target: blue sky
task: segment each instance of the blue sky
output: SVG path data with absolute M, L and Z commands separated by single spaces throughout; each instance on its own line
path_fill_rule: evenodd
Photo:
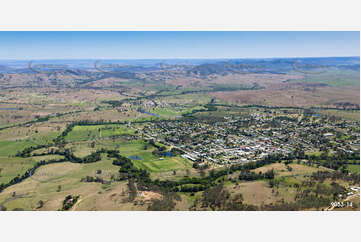
M 177 31 L 153 32 L 88 32 L 81 31 L 75 32 L 68 31 L 50 32 L 11 32 L 0 32 L 0 59 L 111 59 L 140 59 L 163 58 L 261 58 L 284 57 L 316 57 L 339 56 L 359 56 L 360 50 L 360 32 L 355 31 L 351 32 L 329 31 L 325 32 L 317 31 L 272 32 L 258 31 L 222 32 L 215 31 L 211 32 L 194 31 L 182 32 Z

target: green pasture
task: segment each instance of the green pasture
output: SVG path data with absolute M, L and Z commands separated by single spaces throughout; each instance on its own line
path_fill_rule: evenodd
M 75 126 L 71 132 L 65 137 L 66 141 L 70 142 L 81 141 L 91 140 L 101 138 L 120 135 L 133 135 L 135 131 L 129 128 L 128 129 L 126 125 L 119 125 L 115 124 L 113 125 L 99 125 L 79 126 Z

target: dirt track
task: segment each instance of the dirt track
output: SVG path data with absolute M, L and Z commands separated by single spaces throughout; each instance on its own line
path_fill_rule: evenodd
M 354 198 L 355 197 L 360 196 L 360 193 L 356 193 L 356 194 L 351 195 L 345 198 L 342 202 L 346 202 Z M 336 206 L 334 205 L 332 206 L 331 206 L 325 209 L 325 211 L 332 211 Z

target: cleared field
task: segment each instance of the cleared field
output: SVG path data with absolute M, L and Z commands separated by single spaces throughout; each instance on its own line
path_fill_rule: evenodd
M 122 135 L 132 135 L 134 134 L 134 130 L 128 128 L 124 125 L 91 125 L 89 126 L 78 126 L 74 127 L 72 131 L 65 137 L 66 140 L 70 142 L 83 141 L 113 136 Z
M 153 156 L 152 154 L 146 153 L 141 153 L 140 155 L 145 159 L 140 161 L 138 160 L 133 160 L 133 163 L 139 168 L 145 169 L 152 172 L 167 171 L 177 170 L 181 170 L 189 168 L 193 167 L 192 166 L 187 160 L 180 157 L 166 157 L 162 160 L 161 160 L 157 157 Z
M 22 182 L 5 189 L 0 195 L 0 204 L 13 196 L 14 192 L 19 198 L 10 201 L 3 205 L 10 210 L 17 208 L 21 208 L 25 210 L 35 210 L 39 200 L 44 201 L 44 210 L 56 210 L 60 208 L 65 196 L 71 194 L 85 196 L 90 193 L 95 191 L 98 192 L 108 188 L 100 183 L 90 183 L 80 182 L 81 178 L 88 176 L 97 176 L 109 181 L 111 176 L 117 176 L 119 167 L 112 165 L 112 161 L 104 157 L 100 162 L 85 164 L 81 164 L 66 162 L 47 165 L 43 166 L 36 170 L 33 176 L 26 179 Z M 96 174 L 96 170 L 101 170 L 101 174 Z M 59 186 L 61 187 L 59 192 Z
M 0 156 L 12 156 L 16 155 L 16 153 L 24 149 L 25 148 L 32 146 L 35 144 L 29 141 L 0 141 Z
M 50 142 L 60 132 L 56 131 L 56 126 L 40 125 L 35 125 L 30 128 L 21 127 L 8 129 L 0 131 L 0 138 L 2 139 L 0 142 L 0 183 L 6 183 L 18 175 L 23 175 L 29 168 L 33 167 L 35 163 L 41 160 L 55 159 L 59 156 L 48 156 L 27 158 L 23 158 L 15 157 L 16 154 L 24 149 L 32 146 L 36 146 L 40 144 L 46 144 Z M 30 140 L 29 137 L 33 137 Z
M 66 124 L 54 124 L 49 122 L 47 123 L 42 123 L 34 124 L 29 127 L 21 126 L 23 127 L 15 127 L 6 129 L 0 131 L 0 149 L 5 146 L 7 146 L 6 142 L 24 142 L 24 149 L 27 144 L 37 145 L 40 144 L 47 144 L 49 143 L 60 134 L 62 129 Z
M 175 169 L 166 171 L 154 172 L 151 173 L 151 177 L 152 179 L 167 180 L 179 180 L 185 177 L 185 176 L 196 177 L 200 177 L 200 171 L 192 167 L 188 167 L 188 164 L 187 166 L 185 166 L 189 168 L 183 169 Z M 204 172 L 207 173 L 207 172 L 208 171 Z M 175 174 L 174 172 L 175 170 Z
M 277 181 L 278 185 L 271 188 L 267 180 L 262 180 L 246 182 L 242 182 L 238 184 L 231 184 L 227 186 L 228 190 L 233 194 L 242 193 L 245 203 L 250 204 L 258 205 L 274 203 L 278 201 L 282 200 L 286 202 L 294 202 L 295 196 L 297 192 L 295 185 L 300 185 L 306 178 L 308 176 L 314 172 L 321 170 L 329 170 L 326 168 L 318 167 L 320 168 L 306 166 L 301 164 L 289 164 L 293 171 L 289 171 L 284 163 L 274 163 L 266 166 L 255 169 L 253 172 L 261 172 L 263 173 L 273 169 L 275 173 L 275 177 L 274 180 Z M 325 184 L 331 183 L 331 181 L 326 180 Z
M 277 176 L 301 176 L 308 175 L 321 170 L 331 170 L 326 168 L 321 167 L 317 168 L 316 167 L 312 167 L 300 164 L 289 164 L 289 165 L 292 169 L 292 171 L 289 171 L 284 163 L 275 163 L 273 164 L 268 165 L 255 169 L 256 170 L 252 170 L 257 173 L 260 172 L 264 173 L 268 171 L 269 170 L 274 169 L 275 172 Z
M 18 175 L 22 175 L 23 174 L 29 169 L 34 166 L 37 161 L 35 159 L 29 158 L 21 158 L 13 157 L 9 158 L 9 157 L 0 156 L 0 170 L 1 168 L 0 177 L 0 184 L 4 182 L 4 184 L 8 182 Z
M 247 182 L 236 185 L 229 186 L 228 189 L 232 194 L 242 193 L 245 203 L 250 204 L 258 205 L 267 204 L 273 202 L 274 202 L 278 199 L 272 191 L 272 188 L 269 187 L 266 181 L 253 181 L 251 182 Z

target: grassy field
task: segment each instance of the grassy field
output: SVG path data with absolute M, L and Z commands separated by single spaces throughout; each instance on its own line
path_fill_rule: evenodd
M 228 187 L 228 190 L 233 194 L 238 193 L 242 193 L 245 202 L 250 204 L 259 205 L 265 203 L 265 204 L 273 202 L 277 200 L 277 198 L 269 187 L 266 181 L 254 181 L 250 182 L 245 182 L 241 183 L 238 185 L 232 185 Z
M 133 163 L 139 168 L 145 169 L 152 172 L 170 171 L 177 170 L 183 170 L 192 167 L 191 163 L 185 159 L 184 159 L 180 157 L 166 157 L 162 160 L 161 160 L 157 157 L 156 157 L 149 153 L 140 153 L 140 155 L 145 160 L 133 160 Z
M 7 156 L 12 156 L 16 155 L 16 153 L 28 147 L 34 146 L 34 143 L 33 143 L 29 141 L 0 141 L 0 156 L 4 157 Z
M 347 170 L 352 173 L 360 174 L 360 165 L 347 165 Z
M 61 207 L 61 203 L 65 196 L 69 194 L 79 194 L 84 196 L 92 190 L 102 191 L 103 187 L 105 189 L 109 188 L 99 183 L 85 183 L 80 181 L 80 179 L 89 176 L 95 176 L 97 170 L 102 170 L 101 174 L 96 175 L 108 181 L 112 175 L 116 177 L 117 176 L 119 167 L 112 165 L 112 161 L 104 156 L 102 160 L 96 163 L 84 164 L 72 163 L 68 162 L 52 164 L 43 166 L 36 170 L 33 176 L 20 183 L 5 189 L 0 195 L 0 204 L 11 197 L 14 192 L 21 197 L 6 203 L 6 207 L 10 210 L 20 207 L 26 210 L 32 210 L 36 208 L 36 205 L 39 200 L 43 200 L 47 206 L 43 206 L 49 210 L 56 210 Z M 61 191 L 57 191 L 59 186 L 61 186 Z
M 157 114 L 163 117 L 170 117 L 179 116 L 179 114 L 175 111 L 169 108 L 156 108 L 150 111 L 153 112 L 151 113 Z
M 289 165 L 292 169 L 292 171 L 288 171 L 286 165 L 283 163 L 276 163 L 268 165 L 255 169 L 256 170 L 252 170 L 257 173 L 261 171 L 263 173 L 267 172 L 269 170 L 274 169 L 275 172 L 277 176 L 301 176 L 308 175 L 321 170 L 329 170 L 331 169 L 321 167 L 317 168 L 316 167 L 312 167 L 300 164 L 289 164 Z
M 23 175 L 27 170 L 31 168 L 38 162 L 42 160 L 60 159 L 62 158 L 62 156 L 56 155 L 48 155 L 46 156 L 25 158 L 13 157 L 9 158 L 0 156 L 0 168 L 2 169 L 0 173 L 0 184 L 2 183 L 6 183 L 13 179 L 15 177 L 19 175 Z
M 51 143 L 52 141 L 60 132 L 52 132 L 41 136 L 39 135 L 35 135 L 31 137 L 32 138 L 27 137 L 20 139 L 10 139 L 11 136 L 7 136 L 9 137 L 9 139 L 0 141 L 0 156 L 13 155 L 27 147 L 40 145 L 47 144 Z
M 52 141 L 56 136 L 59 132 L 55 131 L 55 127 L 44 125 L 38 125 L 31 129 L 23 127 L 19 128 L 14 134 L 14 128 L 2 130 L 0 135 L 2 140 L 0 142 L 0 183 L 6 183 L 8 182 L 18 175 L 22 175 L 29 169 L 35 165 L 38 161 L 43 160 L 56 159 L 61 157 L 59 156 L 48 156 L 38 157 L 24 158 L 14 157 L 17 153 L 27 147 L 36 146 L 40 144 L 46 144 Z M 33 137 L 30 140 L 29 136 Z
M 326 168 L 322 168 L 310 167 L 305 165 L 299 164 L 289 164 L 293 171 L 288 171 L 284 163 L 274 163 L 266 166 L 255 169 L 253 172 L 261 172 L 263 173 L 273 169 L 275 173 L 275 180 L 280 184 L 276 187 L 270 188 L 267 180 L 261 180 L 245 182 L 240 182 L 236 184 L 231 183 L 227 185 L 227 189 L 233 194 L 242 193 L 245 203 L 250 204 L 258 205 L 273 203 L 282 199 L 287 202 L 293 202 L 296 194 L 296 190 L 294 186 L 296 184 L 300 185 L 310 174 L 319 170 L 329 170 Z
M 2 183 L 6 183 L 8 182 L 18 175 L 22 175 L 23 174 L 29 169 L 35 165 L 36 161 L 35 159 L 29 158 L 24 159 L 24 158 L 11 157 L 11 158 L 0 156 L 0 166 L 1 170 L 0 175 L 0 184 Z
M 89 126 L 78 126 L 74 127 L 72 131 L 65 137 L 66 141 L 70 142 L 83 141 L 113 136 L 122 135 L 132 135 L 134 134 L 134 130 L 128 128 L 124 125 L 91 125 Z

